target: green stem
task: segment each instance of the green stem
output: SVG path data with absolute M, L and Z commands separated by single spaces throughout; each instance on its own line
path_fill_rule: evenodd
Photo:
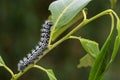
M 118 22 L 120 20 L 117 14 L 112 10 L 110 11 L 113 13 L 117 20 Z
M 56 78 L 46 69 L 40 66 L 36 65 L 33 66 L 33 67 L 43 71 L 49 75 L 54 79 L 52 80 L 56 80 Z
M 82 37 L 73 36 L 68 37 L 71 39 L 76 39 L 78 40 Z
M 70 36 L 75 32 L 85 25 L 98 18 L 105 15 L 109 14 L 109 13 L 113 11 L 111 9 L 107 9 L 109 10 L 106 10 L 100 13 L 93 17 L 89 19 L 87 19 L 83 21 L 71 31 L 65 36 L 60 40 L 54 44 L 53 45 L 53 46 L 60 43 L 69 38 L 69 36 Z
M 115 12 L 110 9 L 109 9 L 107 10 L 106 10 L 89 19 L 84 20 L 77 26 L 65 36 L 61 39 L 55 43 L 47 50 L 43 53 L 44 54 L 40 56 L 39 59 L 35 60 L 35 64 L 36 63 L 42 58 L 49 52 L 61 43 L 66 40 L 75 32 L 85 25 L 96 19 L 100 17 L 108 14 L 112 12 Z M 33 67 L 33 64 L 29 65 L 28 68 L 27 66 L 23 72 L 20 72 L 14 76 L 16 77 L 11 79 L 12 80 L 16 80 L 26 72 Z M 51 43 L 51 40 L 50 41 Z
M 36 65 L 32 66 L 36 68 L 37 68 L 45 72 L 47 72 L 46 69 L 43 68 L 43 67 Z
M 82 10 L 83 16 L 83 20 L 86 20 L 87 18 L 86 14 L 85 9 Z
M 10 68 L 9 68 L 5 65 L 2 66 L 10 73 L 13 78 L 14 78 L 14 74 Z

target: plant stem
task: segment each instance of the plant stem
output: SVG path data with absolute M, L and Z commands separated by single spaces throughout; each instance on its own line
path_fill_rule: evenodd
M 85 9 L 82 10 L 83 16 L 84 19 L 82 20 L 86 20 L 87 18 L 86 14 Z
M 44 54 L 40 56 L 39 59 L 35 60 L 35 64 L 36 63 L 42 58 L 49 52 L 61 43 L 66 40 L 74 33 L 82 27 L 87 24 L 91 22 L 92 21 L 93 21 L 98 18 L 102 16 L 106 15 L 112 12 L 115 12 L 110 9 L 109 9 L 107 10 L 106 10 L 89 19 L 86 19 L 84 20 L 77 26 L 71 31 L 61 39 L 52 45 L 51 46 L 50 48 L 43 53 Z M 33 64 L 29 65 L 28 68 L 27 66 L 23 72 L 20 72 L 14 76 L 16 77 L 11 79 L 12 80 L 16 80 L 26 72 L 33 67 Z M 51 37 L 50 40 L 51 42 Z
M 2 66 L 10 73 L 13 78 L 14 78 L 14 74 L 10 68 L 9 68 L 5 65 Z
M 85 25 L 98 18 L 105 15 L 109 14 L 109 13 L 113 11 L 111 9 L 107 9 L 109 10 L 106 10 L 100 13 L 93 17 L 89 19 L 84 20 L 77 26 L 65 36 L 60 40 L 54 44 L 53 45 L 53 46 L 59 43 L 64 41 L 65 40 L 69 38 L 69 36 L 70 36 L 75 32 Z
M 43 71 L 48 74 L 47 75 L 51 76 L 53 78 L 52 80 L 58 80 L 55 78 L 55 76 L 52 75 L 51 72 L 49 72 L 49 69 L 46 69 L 42 67 L 41 66 L 35 65 L 33 67 Z M 51 79 L 50 80 L 51 80 Z
M 47 72 L 46 69 L 43 68 L 43 67 L 36 65 L 32 66 L 36 68 L 37 68 L 45 72 Z

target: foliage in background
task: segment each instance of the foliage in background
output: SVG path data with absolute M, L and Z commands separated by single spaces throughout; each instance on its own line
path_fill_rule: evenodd
M 113 10 L 109 9 L 102 12 L 97 15 L 92 17 L 88 19 L 87 18 L 85 10 L 83 8 L 91 1 L 89 0 L 71 0 L 67 1 L 59 0 L 54 2 L 50 5 L 49 10 L 51 10 L 52 16 L 52 18 L 54 25 L 53 25 L 49 43 L 49 49 L 44 52 L 44 55 L 40 56 L 38 60 L 35 61 L 36 64 L 43 56 L 44 56 L 50 51 L 56 47 L 57 46 L 64 41 L 68 39 L 76 39 L 80 41 L 83 47 L 88 54 L 80 60 L 81 62 L 78 66 L 78 67 L 87 66 L 91 66 L 92 68 L 89 76 L 89 80 L 100 80 L 103 78 L 104 74 L 109 68 L 110 64 L 112 63 L 115 58 L 116 55 L 119 48 L 120 42 L 120 22 L 119 18 L 115 12 Z M 76 36 L 71 36 L 82 27 L 91 22 L 104 15 L 109 15 L 111 18 L 111 30 L 109 35 L 106 40 L 101 49 L 99 49 L 98 45 L 99 44 L 94 41 L 93 41 Z M 36 68 L 37 68 L 47 73 L 48 76 L 50 80 L 57 80 L 52 70 L 50 69 L 46 69 L 40 66 L 36 65 L 31 65 L 27 67 L 24 71 L 25 72 L 20 72 L 16 74 L 14 74 L 12 70 L 6 66 L 4 62 L 0 56 L 0 66 L 4 67 L 5 69 L 9 71 L 12 76 L 11 80 L 16 80 L 20 77 L 26 72 L 33 67 Z M 75 27 L 69 32 L 59 40 L 55 42 L 52 45 L 52 41 L 53 41 L 61 34 L 66 30 L 73 24 L 77 22 L 77 20 L 79 19 L 75 18 L 80 11 L 82 12 L 80 13 L 83 17 L 83 21 L 82 21 Z M 107 57 L 110 55 L 110 51 L 109 53 L 111 43 L 113 40 L 113 36 L 117 36 L 115 38 L 113 44 L 114 42 L 113 50 L 111 53 L 111 57 Z M 114 29 L 117 29 L 118 32 L 117 35 L 114 34 Z M 57 33 L 59 33 L 59 35 L 53 36 Z M 114 19 L 118 20 L 117 21 L 117 23 L 116 23 Z M 90 63 L 89 63 L 85 61 L 88 61 L 89 59 Z M 58 10 L 62 10 L 58 12 Z M 75 5 L 75 7 L 72 6 Z M 78 18 L 81 19 L 81 17 Z M 115 25 L 116 24 L 116 28 L 115 26 L 114 28 Z M 81 2 L 81 6 L 80 4 Z M 61 6 L 62 5 L 64 6 Z M 86 64 L 83 64 L 84 63 Z

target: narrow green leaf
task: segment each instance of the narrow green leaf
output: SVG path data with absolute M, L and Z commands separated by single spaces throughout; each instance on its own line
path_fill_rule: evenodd
M 118 22 L 117 20 L 117 25 L 118 35 L 117 35 L 115 40 L 113 52 L 111 57 L 111 61 L 113 61 L 116 55 L 120 45 L 120 19 Z
M 117 22 L 117 26 L 118 34 L 115 39 L 114 47 L 113 50 L 110 61 L 109 60 L 109 64 L 108 64 L 106 69 L 108 69 L 110 65 L 114 60 L 117 54 L 118 50 L 120 47 L 120 20 L 118 21 Z
M 0 57 L 0 66 L 6 65 L 5 64 L 1 56 Z
M 82 38 L 80 38 L 80 43 L 81 41 L 82 46 L 85 50 L 85 51 L 91 55 L 92 57 L 96 58 L 96 57 L 100 51 L 99 52 L 99 47 L 97 42 L 86 39 Z
M 50 80 L 57 80 L 57 79 L 54 74 L 54 73 L 51 69 L 47 69 L 47 74 Z
M 102 48 L 96 59 L 95 63 L 90 73 L 90 75 L 89 80 L 101 80 L 103 74 L 106 68 L 107 64 L 108 57 L 107 59 L 109 48 L 110 50 L 110 46 L 112 35 L 111 35 L 105 43 Z
M 85 56 L 80 59 L 80 62 L 77 67 L 79 68 L 84 67 L 92 67 L 95 61 L 95 60 L 91 55 L 87 54 Z
M 107 38 L 107 39 L 102 47 L 102 50 L 101 48 L 100 52 L 96 58 L 95 63 L 91 70 L 89 77 L 89 80 L 101 80 L 105 71 L 106 71 L 106 68 L 108 64 L 109 58 L 108 59 L 109 51 L 109 50 L 111 46 L 110 45 L 112 41 L 113 36 L 112 38 L 113 34 L 114 36 L 114 27 L 113 22 L 114 24 L 114 19 L 112 15 L 111 14 L 112 24 L 112 25 L 110 33 L 108 37 Z
M 120 19 L 117 23 L 117 27 L 118 33 L 118 37 L 120 37 Z
M 115 40 L 113 52 L 111 58 L 111 60 L 112 62 L 115 58 L 120 45 L 120 37 L 117 36 Z
M 52 30 L 54 31 L 62 28 L 66 26 L 65 25 L 69 23 L 83 8 L 91 1 L 89 0 L 56 0 L 58 1 L 54 1 L 54 2 L 50 4 L 49 9 L 50 10 L 52 14 L 52 19 L 54 24 L 55 25 L 51 28 L 56 30 Z

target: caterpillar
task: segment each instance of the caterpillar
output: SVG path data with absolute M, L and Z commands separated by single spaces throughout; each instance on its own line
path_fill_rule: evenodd
M 43 23 L 41 31 L 41 35 L 40 42 L 39 40 L 37 47 L 36 45 L 35 49 L 32 50 L 31 53 L 28 53 L 26 58 L 25 56 L 22 61 L 21 59 L 18 64 L 18 71 L 22 72 L 29 64 L 34 64 L 34 61 L 39 58 L 39 56 L 43 54 L 44 51 L 48 48 L 48 44 L 50 36 L 50 34 L 51 30 L 50 30 L 52 25 L 54 24 L 50 21 L 48 20 L 46 20 L 44 24 Z

